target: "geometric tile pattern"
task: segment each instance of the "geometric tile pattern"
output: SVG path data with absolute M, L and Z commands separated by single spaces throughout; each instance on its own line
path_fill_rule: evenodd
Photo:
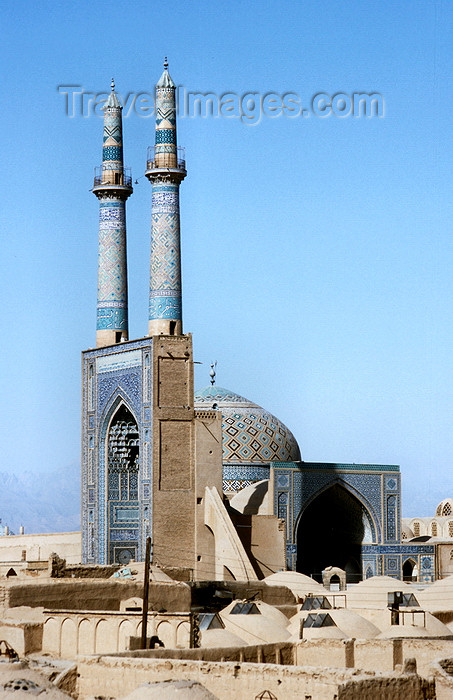
M 229 480 L 223 479 L 223 492 L 225 493 L 238 492 L 245 488 L 253 483 L 252 481 L 248 480 Z
M 181 286 L 180 236 L 179 213 L 179 185 L 175 183 L 165 183 L 154 181 L 152 187 L 152 224 L 151 247 L 149 319 L 182 319 Z
M 104 117 L 104 129 L 103 142 L 109 146 L 114 145 L 122 147 L 122 122 L 115 112 L 106 110 Z
M 248 480 L 252 483 L 270 478 L 270 469 L 269 465 L 263 464 L 254 464 L 246 465 L 230 464 L 223 462 L 223 479 L 232 480 L 236 479 L 241 480 Z
M 98 298 L 97 309 L 97 329 L 110 329 L 127 330 L 128 325 L 127 310 L 127 276 L 126 241 L 125 201 L 120 198 L 106 200 L 100 197 L 99 240 Z
M 103 161 L 114 161 L 118 162 L 118 161 L 122 160 L 122 147 L 114 146 L 104 146 L 103 151 Z
M 114 94 L 112 94 L 104 109 L 104 122 L 103 145 L 103 161 L 114 161 L 122 163 L 123 159 L 122 119 L 122 109 Z
M 167 143 L 172 143 L 172 144 L 176 142 L 176 129 L 161 129 L 156 130 L 156 145 Z
M 252 484 L 269 478 L 270 474 L 270 469 L 268 465 L 245 465 L 229 464 L 223 463 L 223 491 L 228 493 L 239 491 Z
M 396 539 L 396 504 L 397 500 L 395 495 L 387 496 L 387 514 L 386 512 L 387 520 L 387 540 L 391 541 Z
M 207 407 L 215 408 L 222 412 L 222 431 L 223 463 L 229 465 L 231 470 L 233 464 L 241 465 L 246 464 L 296 461 L 300 460 L 300 451 L 297 443 L 291 431 L 273 415 L 261 407 L 240 396 L 220 387 L 214 385 L 196 392 L 194 399 L 196 409 L 202 409 Z

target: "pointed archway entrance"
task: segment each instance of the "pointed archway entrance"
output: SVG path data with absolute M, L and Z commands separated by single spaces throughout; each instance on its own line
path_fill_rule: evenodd
M 139 437 L 137 424 L 131 412 L 124 404 L 120 404 L 110 423 L 107 436 L 108 506 L 108 551 L 109 563 L 119 563 L 126 566 L 132 558 L 137 560 L 139 529 L 139 511 L 138 488 L 139 466 Z
M 416 582 L 418 577 L 418 570 L 416 562 L 412 559 L 407 559 L 403 564 L 403 581 L 410 582 Z
M 297 533 L 298 556 L 297 561 L 297 571 L 313 577 L 318 581 L 322 582 L 322 571 L 329 566 L 339 567 L 347 572 L 347 582 L 359 582 L 362 578 L 362 565 L 361 546 L 364 541 L 372 542 L 372 520 L 362 503 L 352 494 L 340 484 L 335 484 L 324 491 L 309 504 L 300 518 Z

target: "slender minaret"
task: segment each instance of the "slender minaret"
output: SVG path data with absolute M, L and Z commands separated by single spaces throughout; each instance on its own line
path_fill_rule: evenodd
M 93 192 L 100 201 L 98 277 L 97 318 L 96 343 L 97 347 L 108 346 L 128 339 L 128 307 L 125 204 L 127 199 L 133 191 L 130 170 L 123 167 L 122 124 L 122 107 L 114 90 L 115 86 L 112 78 L 110 94 L 104 108 L 103 162 L 101 166 L 95 169 Z
M 162 335 L 182 335 L 181 270 L 180 241 L 179 186 L 186 175 L 185 162 L 181 149 L 177 149 L 175 85 L 167 70 L 168 64 L 165 57 L 164 71 L 156 87 L 156 119 L 155 146 L 148 149 L 146 176 L 152 184 L 152 208 L 149 325 L 148 332 L 149 336 Z

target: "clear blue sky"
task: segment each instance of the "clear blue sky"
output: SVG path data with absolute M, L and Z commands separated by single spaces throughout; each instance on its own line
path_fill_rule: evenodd
M 209 383 L 209 362 L 218 360 L 218 383 L 266 407 L 292 428 L 306 460 L 400 464 L 403 477 L 403 512 L 407 515 L 430 515 L 441 498 L 453 495 L 452 371 L 453 367 L 452 281 L 453 5 L 445 0 L 422 2 L 402 0 L 356 1 L 184 2 L 153 3 L 31 2 L 20 0 L 3 7 L 2 54 L 2 296 L 3 302 L 1 472 L 35 471 L 37 479 L 78 462 L 80 437 L 80 351 L 94 345 L 96 288 L 98 202 L 91 192 L 93 169 L 101 161 L 102 121 L 97 116 L 68 118 L 58 85 L 76 84 L 93 93 L 108 89 L 113 75 L 120 93 L 152 92 L 166 54 L 174 81 L 191 91 L 222 93 L 296 93 L 306 107 L 315 93 L 379 92 L 385 100 L 384 118 L 266 117 L 252 126 L 237 118 L 180 118 L 178 140 L 186 149 L 188 176 L 181 187 L 184 302 L 184 329 L 194 334 L 197 388 Z M 153 143 L 153 118 L 141 118 L 133 111 L 124 121 L 125 160 L 139 181 L 128 203 L 130 298 L 130 338 L 146 334 L 151 186 L 143 176 L 147 146 Z

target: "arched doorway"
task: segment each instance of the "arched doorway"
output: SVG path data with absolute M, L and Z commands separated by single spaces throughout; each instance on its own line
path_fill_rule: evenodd
M 297 562 L 297 571 L 311 576 L 321 582 L 323 570 L 330 565 L 346 571 L 348 584 L 362 580 L 362 568 L 361 545 L 365 540 L 372 541 L 372 521 L 367 511 L 359 500 L 340 484 L 334 484 L 323 492 L 308 505 L 300 518 L 297 534 L 298 555 Z
M 119 563 L 124 566 L 137 557 L 139 532 L 139 502 L 138 498 L 139 458 L 139 436 L 137 424 L 131 412 L 125 405 L 121 404 L 113 416 L 108 429 L 106 450 L 107 454 L 108 501 L 109 563 Z
M 402 570 L 403 572 L 403 581 L 410 582 L 417 581 L 418 575 L 418 568 L 415 561 L 411 559 L 407 559 L 403 564 Z

